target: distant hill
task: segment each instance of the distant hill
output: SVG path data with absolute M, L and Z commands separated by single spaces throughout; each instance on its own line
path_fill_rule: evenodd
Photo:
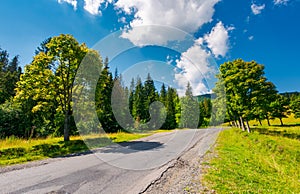
M 211 94 L 206 94 L 194 96 L 197 100 L 199 102 L 203 101 L 205 99 L 213 99 L 217 96 L 213 93 Z
M 293 96 L 299 96 L 300 94 L 300 92 L 283 92 L 285 93 L 281 93 L 279 94 L 288 98 L 291 98 Z
M 205 99 L 215 99 L 216 95 L 213 93 L 211 94 L 206 94 L 194 96 L 197 100 L 199 102 L 203 101 Z M 296 91 L 294 92 L 288 92 L 278 93 L 281 95 L 286 97 L 290 99 L 293 96 L 299 96 L 300 94 L 300 92 L 296 92 Z

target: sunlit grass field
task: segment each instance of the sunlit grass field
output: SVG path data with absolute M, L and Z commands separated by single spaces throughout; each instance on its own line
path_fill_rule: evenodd
M 32 139 L 26 140 L 18 138 L 12 137 L 0 140 L 0 166 L 22 163 L 29 161 L 44 159 L 54 157 L 62 156 L 70 154 L 75 153 L 86 151 L 90 149 L 101 147 L 109 145 L 113 142 L 114 143 L 126 142 L 148 136 L 156 132 L 164 132 L 162 131 L 157 131 L 150 133 L 145 133 L 135 134 L 120 132 L 119 133 L 103 134 L 102 135 L 98 134 L 86 136 L 71 136 L 69 142 L 64 142 L 63 137 L 55 138 L 51 137 L 44 139 Z
M 263 126 L 253 126 L 253 132 L 249 134 L 240 130 L 235 128 L 223 131 L 220 134 L 217 141 L 216 150 L 217 156 L 210 161 L 210 166 L 203 180 L 205 184 L 209 188 L 214 190 L 218 193 L 300 193 L 300 121 L 291 116 L 283 121 L 286 126 L 280 126 L 280 121 L 271 121 L 271 125 L 277 125 L 268 127 L 266 122 L 263 122 Z M 249 124 L 257 125 L 253 121 Z
M 300 127 L 300 118 L 295 119 L 293 114 L 292 114 L 287 117 L 289 118 L 283 118 L 282 121 L 283 119 L 283 124 L 286 125 L 299 125 Z M 272 126 L 280 126 L 281 124 L 280 125 L 280 120 L 278 119 L 273 119 L 269 121 Z M 249 122 L 250 125 L 255 126 L 260 126 L 259 122 L 255 120 L 253 120 Z M 265 120 L 262 121 L 262 126 L 268 126 L 267 121 Z

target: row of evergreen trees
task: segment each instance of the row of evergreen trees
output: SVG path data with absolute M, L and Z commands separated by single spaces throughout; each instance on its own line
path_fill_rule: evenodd
M 129 87 L 123 85 L 122 76 L 118 74 L 117 70 L 115 71 L 115 75 L 113 76 L 109 69 L 107 58 L 104 63 L 104 66 L 97 84 L 95 102 L 99 120 L 103 128 L 109 132 L 115 132 L 119 130 L 132 131 L 136 131 L 158 129 L 171 129 L 189 127 L 195 128 L 208 125 L 212 108 L 211 100 L 206 98 L 199 102 L 194 98 L 190 84 L 187 85 L 186 92 L 184 97 L 179 97 L 176 89 L 166 85 L 163 83 L 158 91 L 153 80 L 152 79 L 150 73 L 143 84 L 141 77 L 132 78 L 132 80 Z
M 7 100 L 8 100 L 15 95 L 15 90 L 16 82 L 20 80 L 19 79 L 21 73 L 21 69 L 19 66 L 18 56 L 14 56 L 11 61 L 9 58 L 9 55 L 7 51 L 0 48 L 0 104 L 2 104 Z

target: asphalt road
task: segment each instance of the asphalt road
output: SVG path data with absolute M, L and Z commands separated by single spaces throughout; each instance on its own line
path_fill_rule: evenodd
M 0 173 L 0 193 L 106 193 L 110 194 L 125 193 L 140 193 L 145 191 L 153 181 L 159 179 L 162 173 L 183 154 L 187 152 L 197 144 L 199 147 L 199 153 L 193 157 L 199 157 L 203 155 L 214 142 L 220 129 L 202 129 L 198 130 L 181 130 L 165 133 L 160 133 L 132 142 L 114 145 L 99 149 L 92 153 L 55 160 L 44 165 L 40 165 L 27 168 Z

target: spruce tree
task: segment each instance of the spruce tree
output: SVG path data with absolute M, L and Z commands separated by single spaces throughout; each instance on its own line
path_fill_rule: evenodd
M 150 111 L 150 105 L 154 102 L 158 100 L 157 98 L 158 98 L 155 87 L 154 82 L 151 77 L 149 73 L 148 74 L 146 80 L 144 84 L 143 93 L 144 91 L 145 101 L 144 109 L 145 111 L 145 122 L 147 122 L 151 119 L 150 116 L 149 109 Z M 153 112 L 153 114 L 160 114 L 157 112 Z
M 144 123 L 147 118 L 148 118 L 146 112 L 145 114 L 145 109 L 146 97 L 144 91 L 144 87 L 143 85 L 140 77 L 137 77 L 136 85 L 135 87 L 133 99 L 133 105 L 132 112 L 136 122 L 135 127 L 138 128 L 140 124 L 140 123 Z
M 176 90 L 174 88 L 168 87 L 166 99 L 166 104 L 167 114 L 165 122 L 163 126 L 163 128 L 168 129 L 173 129 L 177 127 L 176 118 L 176 106 L 175 101 L 177 94 Z
M 118 126 L 115 121 L 111 105 L 111 97 L 113 86 L 114 84 L 112 75 L 110 71 L 109 72 L 108 59 L 107 57 L 104 62 L 104 67 L 100 74 L 100 76 L 97 85 L 95 95 L 95 101 L 97 112 L 99 119 L 100 122 L 103 128 L 106 132 L 115 132 L 118 130 Z
M 196 128 L 198 127 L 199 119 L 199 109 L 198 104 L 195 99 L 194 99 L 191 85 L 188 82 L 186 89 L 185 96 L 181 98 L 181 102 L 182 106 L 181 107 L 181 114 L 180 127 L 185 128 Z

